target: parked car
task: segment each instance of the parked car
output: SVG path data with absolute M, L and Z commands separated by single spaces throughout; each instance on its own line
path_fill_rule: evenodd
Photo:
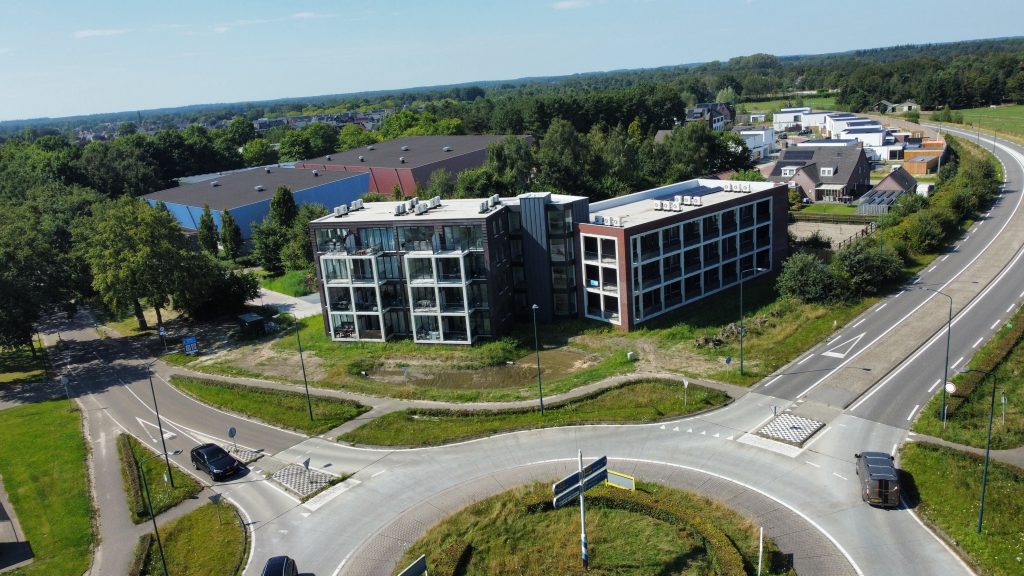
M 800 130 L 798 134 L 802 136 L 806 135 L 810 135 L 812 133 L 811 129 L 807 128 L 805 128 Z
M 864 452 L 855 454 L 856 462 L 856 472 L 860 479 L 862 500 L 872 505 L 895 508 L 900 506 L 900 494 L 897 471 L 894 464 L 894 457 L 888 453 L 878 452 Z
M 209 443 L 194 447 L 191 451 L 191 459 L 194 466 L 197 470 L 204 470 L 216 481 L 232 476 L 239 468 L 239 462 L 218 445 Z
M 298 572 L 296 564 L 294 560 L 287 556 L 277 556 L 269 559 L 263 568 L 262 576 L 297 576 Z

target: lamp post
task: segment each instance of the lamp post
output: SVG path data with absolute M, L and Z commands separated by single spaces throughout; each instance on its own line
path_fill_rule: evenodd
M 167 564 L 159 535 L 152 504 L 151 498 L 145 473 L 141 466 L 148 460 L 161 456 L 168 457 L 168 452 L 162 452 L 164 453 L 152 455 L 136 463 L 138 472 L 142 479 L 147 501 L 147 506 L 149 510 L 151 519 L 153 525 L 155 537 L 157 542 L 163 570 L 164 576 L 168 576 Z M 177 455 L 183 452 L 179 449 L 170 453 L 170 455 Z
M 740 325 L 739 329 L 740 335 L 740 375 L 744 375 L 744 332 L 743 319 L 744 315 L 743 308 L 743 287 L 745 275 L 752 272 L 761 272 L 767 270 L 766 268 L 756 267 L 741 270 L 739 282 L 740 286 L 740 317 L 739 321 Z
M 986 446 L 984 464 L 983 480 L 980 497 L 980 503 L 977 527 L 977 533 L 981 535 L 983 520 L 984 508 L 990 452 L 991 438 L 996 392 L 996 381 L 994 373 L 988 371 L 973 369 L 967 369 L 965 370 L 960 370 L 961 373 L 976 372 L 992 378 L 992 392 Z
M 946 405 L 946 382 L 948 381 L 949 357 L 952 311 L 953 302 L 952 297 L 945 293 L 936 289 L 925 287 L 920 287 L 921 290 L 927 290 L 946 297 L 949 301 L 949 305 L 947 325 L 946 351 L 945 355 L 942 390 L 941 417 L 944 430 L 946 426 L 946 414 L 947 410 Z
M 152 370 L 149 373 L 149 379 L 155 412 L 158 425 L 158 429 L 160 436 L 163 453 L 167 470 L 167 474 L 171 487 L 175 487 L 167 453 L 167 449 L 164 434 L 162 428 L 162 424 L 159 413 L 155 394 L 155 390 L 152 378 Z
M 300 335 L 301 325 L 296 321 L 296 334 L 301 367 L 303 376 L 310 420 L 313 421 L 314 419 L 311 405 L 311 401 L 309 393 L 308 382 L 305 369 Z
M 540 306 L 533 304 L 531 308 L 532 310 L 533 324 L 535 340 L 535 348 L 537 359 L 537 375 L 539 398 L 540 411 L 542 416 L 544 416 L 544 409 L 542 384 L 540 360 L 536 313 Z

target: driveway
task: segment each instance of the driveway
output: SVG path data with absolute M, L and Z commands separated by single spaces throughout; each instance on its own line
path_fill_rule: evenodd
M 270 306 L 278 310 L 292 315 L 298 319 L 320 315 L 321 311 L 319 294 L 315 293 L 301 297 L 294 297 L 262 288 L 260 288 L 260 296 L 248 303 Z

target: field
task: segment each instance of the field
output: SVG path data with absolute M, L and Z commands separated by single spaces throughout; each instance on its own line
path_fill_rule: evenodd
M 265 289 L 296 297 L 303 296 L 313 293 L 306 285 L 306 271 L 299 270 L 297 271 L 287 271 L 279 276 L 261 276 L 259 281 L 261 286 Z
M 846 215 L 857 214 L 857 206 L 853 205 L 820 202 L 807 205 L 802 208 L 800 212 L 810 214 L 815 214 Z
M 221 502 L 219 513 L 216 504 L 207 504 L 159 529 L 166 559 L 168 574 L 179 576 L 233 575 L 239 573 L 246 553 L 245 527 L 241 524 L 233 506 Z M 157 575 L 163 573 L 156 543 L 152 541 L 149 547 L 145 574 Z
M 759 102 L 743 102 L 737 105 L 737 111 L 741 114 L 744 109 L 747 113 L 756 112 L 777 112 L 782 108 L 804 106 L 810 107 L 814 110 L 838 110 L 834 97 L 805 96 L 801 97 L 794 96 L 794 98 L 774 100 Z
M 1001 133 L 1008 133 L 1020 137 L 1024 137 L 1024 105 L 1010 105 L 993 108 L 989 107 L 955 110 L 963 115 L 964 123 L 981 129 L 983 135 L 990 135 L 994 129 Z
M 1021 567 L 1024 560 L 1024 541 L 1021 530 L 1024 505 L 1020 497 L 1024 490 L 1024 471 L 996 462 L 990 464 L 982 534 L 977 534 L 977 526 L 983 462 L 979 457 L 933 445 L 911 443 L 904 446 L 899 466 L 913 478 L 911 494 L 904 492 L 904 500 L 919 501 L 916 505 L 917 513 L 936 526 L 968 553 L 973 563 L 980 567 L 979 573 L 1008 576 L 1021 573 Z
M 685 492 L 641 483 L 635 493 L 607 487 L 597 487 L 587 492 L 587 535 L 590 568 L 587 573 L 596 576 L 745 574 L 745 566 L 757 566 L 757 530 L 751 522 L 719 504 Z M 423 553 L 427 555 L 432 576 L 500 574 L 516 574 L 524 576 L 580 573 L 579 507 L 569 506 L 552 510 L 550 485 L 540 483 L 511 490 L 470 506 L 430 529 L 398 562 L 401 569 Z M 767 558 L 774 557 L 775 544 L 766 538 Z M 787 574 L 768 562 L 765 574 Z
M 336 427 L 369 410 L 368 407 L 353 402 L 310 396 L 314 420 L 309 419 L 309 406 L 305 395 L 299 393 L 262 389 L 203 379 L 173 376 L 171 384 L 207 404 L 244 415 L 257 418 L 267 423 L 299 431 L 311 435 L 316 435 Z
M 67 401 L 59 400 L 21 406 L 0 411 L 0 429 L 3 435 L 0 444 L 0 473 L 27 540 L 31 543 L 34 562 L 11 573 L 17 576 L 80 576 L 89 568 L 94 540 L 91 503 L 86 466 L 86 448 L 82 432 L 80 412 L 70 411 Z
M 666 419 L 720 406 L 729 400 L 726 394 L 692 384 L 685 394 L 681 383 L 663 380 L 642 380 L 595 394 L 590 397 L 547 409 L 542 417 L 538 409 L 492 412 L 465 412 L 430 410 L 407 410 L 386 414 L 342 436 L 339 440 L 365 445 L 420 446 L 434 445 L 517 430 L 596 423 L 641 423 Z

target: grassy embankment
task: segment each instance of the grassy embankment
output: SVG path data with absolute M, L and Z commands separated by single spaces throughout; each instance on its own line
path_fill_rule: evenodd
M 306 285 L 306 271 L 300 270 L 287 271 L 278 276 L 261 275 L 259 279 L 260 286 L 268 290 L 295 297 L 304 296 L 313 293 Z
M 117 444 L 124 486 L 132 521 L 137 524 L 147 521 L 151 515 L 158 515 L 202 491 L 202 486 L 192 477 L 171 465 L 174 487 L 167 480 L 167 467 L 164 460 L 128 434 L 120 434 L 118 438 Z M 138 464 L 141 460 L 146 482 L 144 486 L 138 471 Z M 148 486 L 150 501 L 146 498 L 145 487 Z M 152 511 L 148 508 L 151 500 Z
M 169 574 L 177 576 L 198 576 L 219 575 L 232 576 L 241 572 L 247 552 L 245 528 L 240 522 L 233 506 L 223 502 L 219 505 L 208 504 L 160 528 L 160 535 Z M 144 568 L 136 573 L 155 575 L 163 573 L 159 552 L 155 540 L 147 533 L 137 546 L 133 569 Z
M 36 382 L 46 379 L 46 355 L 36 347 L 36 354 L 32 355 L 32 350 L 27 347 L 19 347 L 15 348 L 0 348 L 0 385 Z
M 70 410 L 66 400 L 55 400 L 0 410 L 0 428 L 3 436 L 0 442 L 0 474 L 23 531 L 23 538 L 30 543 L 35 560 L 30 564 L 11 573 L 17 576 L 80 576 L 88 569 L 91 559 L 91 549 L 95 539 L 86 458 L 86 449 L 78 410 Z
M 627 384 L 557 406 L 548 406 L 543 417 L 535 408 L 491 412 L 481 411 L 463 412 L 448 410 L 406 410 L 386 414 L 340 437 L 339 440 L 366 445 L 411 446 L 430 446 L 517 430 L 598 423 L 640 423 L 656 421 L 700 411 L 719 406 L 728 401 L 728 396 L 721 392 L 692 384 L 684 397 L 683 384 L 673 381 L 649 379 Z
M 299 431 L 308 435 L 316 435 L 336 427 L 368 411 L 368 407 L 354 402 L 311 396 L 314 419 L 310 421 L 306 396 L 299 393 L 256 388 L 209 380 L 177 376 L 173 376 L 170 381 L 172 385 L 207 404 L 258 419 L 270 424 Z
M 758 531 L 753 523 L 721 505 L 693 494 L 653 484 L 639 483 L 636 493 L 600 486 L 587 492 L 587 532 L 591 574 L 714 574 L 742 576 L 757 569 Z M 539 483 L 514 489 L 472 505 L 431 528 L 400 560 L 396 572 L 426 553 L 432 575 L 449 576 L 456 574 L 519 574 L 523 576 L 580 573 L 579 512 L 574 505 L 552 510 L 549 484 Z M 769 539 L 765 540 L 766 574 L 793 574 L 776 562 L 777 546 Z
M 910 443 L 904 446 L 900 460 L 901 469 L 913 478 L 913 483 L 904 497 L 916 504 L 916 512 L 928 522 L 942 531 L 965 553 L 981 574 L 1002 575 L 1019 575 L 1024 564 L 1024 541 L 1021 537 L 1021 520 L 1024 516 L 1024 501 L 1020 497 L 1024 490 L 1024 471 L 996 462 L 990 463 L 982 534 L 978 534 L 977 529 L 983 462 L 978 456 L 927 444 Z

